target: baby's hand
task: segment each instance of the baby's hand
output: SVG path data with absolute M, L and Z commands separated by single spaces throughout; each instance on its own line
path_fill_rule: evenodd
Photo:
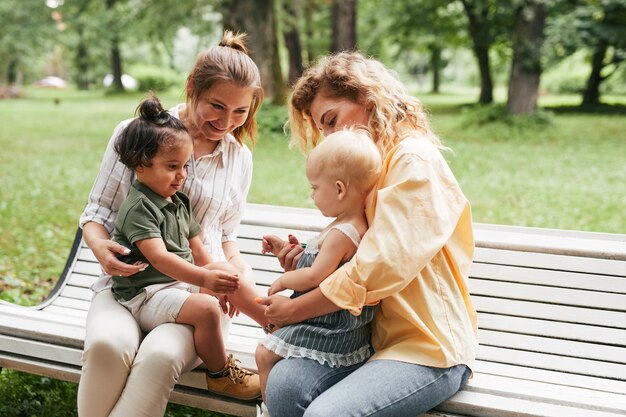
M 285 245 L 289 245 L 289 242 L 283 240 L 275 235 L 264 235 L 262 243 L 262 254 L 271 253 L 277 255 Z
M 286 289 L 287 289 L 283 284 L 282 286 L 281 280 L 277 278 L 272 284 L 268 290 L 268 296 L 271 296 Z

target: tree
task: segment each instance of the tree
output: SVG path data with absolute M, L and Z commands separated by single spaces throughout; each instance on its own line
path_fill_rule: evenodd
M 512 114 L 529 114 L 535 111 L 538 95 L 539 83 L 542 70 L 541 65 L 541 51 L 543 43 L 546 12 L 542 0 L 523 0 L 517 9 L 516 14 L 513 44 L 513 58 L 511 66 L 511 73 L 508 92 L 507 107 Z
M 282 73 L 278 50 L 277 24 L 275 16 L 274 0 L 231 0 L 229 8 L 224 19 L 224 27 L 236 31 L 248 32 L 251 57 L 259 67 L 263 87 L 267 96 L 272 97 L 272 104 L 285 104 L 287 92 Z
M 461 0 L 468 19 L 468 27 L 470 36 L 472 40 L 473 51 L 477 60 L 481 82 L 479 103 L 486 104 L 493 102 L 493 82 L 490 62 L 489 51 L 493 41 L 490 29 L 490 22 L 491 18 L 489 0 Z
M 592 55 L 592 66 L 583 95 L 582 105 L 598 105 L 600 102 L 600 84 L 614 74 L 626 58 L 626 5 L 623 1 L 611 0 L 601 1 L 599 6 L 601 11 L 595 16 L 598 16 L 596 23 L 591 29 L 595 36 L 595 44 Z M 605 72 L 607 68 L 612 70 Z
M 113 28 L 110 43 L 110 52 L 111 66 L 113 78 L 112 86 L 113 90 L 120 92 L 124 91 L 124 87 L 122 81 L 123 70 L 122 69 L 122 57 L 120 51 L 120 41 L 118 31 Z M 105 0 L 105 6 L 106 10 L 110 15 L 114 12 L 114 8 L 117 0 Z
M 466 41 L 465 24 L 462 8 L 455 2 L 443 2 L 436 0 L 422 0 L 411 2 L 401 2 L 393 0 L 360 3 L 365 6 L 364 18 L 372 20 L 366 23 L 368 27 L 376 26 L 378 31 L 374 34 L 368 33 L 378 45 L 375 46 L 376 52 L 382 54 L 381 49 L 389 49 L 391 45 L 385 45 L 383 38 L 397 46 L 397 52 L 392 59 L 406 61 L 409 71 L 415 73 L 415 69 L 418 65 L 416 61 L 417 52 L 428 56 L 428 68 L 432 75 L 432 92 L 438 93 L 441 81 L 441 72 L 446 64 L 443 55 L 444 50 L 457 47 Z M 381 21 L 387 22 L 380 31 Z M 362 43 L 368 43 L 369 47 L 373 46 L 368 40 Z
M 46 7 L 45 3 L 39 0 L 1 0 L 0 5 L 0 62 L 0 80 L 4 79 L 9 84 L 21 84 L 25 75 L 40 64 L 44 55 L 50 50 L 54 40 L 58 37 L 60 28 L 56 24 L 52 17 L 53 9 Z
M 357 0 L 334 0 L 332 8 L 332 36 L 330 52 L 337 52 L 356 49 L 357 40 L 356 27 L 356 22 Z
M 547 22 L 546 29 L 552 52 L 561 59 L 578 51 L 584 51 L 589 54 L 591 69 L 582 92 L 582 104 L 589 105 L 600 104 L 601 88 L 602 83 L 617 72 L 626 57 L 626 3 L 622 0 L 577 0 L 572 7 Z
M 288 85 L 292 86 L 302 74 L 303 70 L 302 49 L 299 26 L 300 16 L 300 10 L 301 4 L 300 0 L 295 0 L 291 1 L 283 1 L 284 20 L 283 27 L 283 35 L 288 54 L 289 62 L 288 81 Z

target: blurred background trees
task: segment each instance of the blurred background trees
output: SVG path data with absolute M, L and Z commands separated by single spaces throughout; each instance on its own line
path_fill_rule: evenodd
M 100 88 L 106 75 L 108 88 L 119 92 L 129 87 L 122 77 L 127 73 L 136 80 L 138 90 L 161 89 L 184 85 L 184 77 L 198 52 L 216 42 L 224 28 L 248 32 L 251 54 L 260 67 L 267 96 L 276 104 L 285 103 L 289 87 L 309 64 L 319 56 L 331 52 L 358 49 L 381 60 L 394 69 L 418 91 L 438 92 L 469 88 L 476 92 L 478 104 L 491 104 L 494 100 L 494 88 L 506 92 L 507 109 L 514 114 L 535 112 L 538 95 L 545 91 L 557 93 L 579 93 L 583 105 L 598 105 L 605 92 L 626 94 L 624 62 L 626 55 L 626 0 L 239 0 L 1 0 L 0 5 L 0 95 L 18 92 L 21 85 L 34 82 L 46 76 L 56 76 L 68 81 L 80 89 Z M 556 68 L 560 71 L 558 76 L 550 75 Z

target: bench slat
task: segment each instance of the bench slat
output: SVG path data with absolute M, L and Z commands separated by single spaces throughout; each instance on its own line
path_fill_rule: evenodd
M 560 371 L 566 373 L 571 373 L 613 379 L 620 381 L 626 381 L 626 365 L 576 358 L 545 354 L 541 353 L 490 346 L 480 344 L 478 350 L 477 358 L 481 360 L 507 364 L 532 367 L 542 369 Z
M 611 363 L 622 364 L 626 365 L 626 356 L 623 355 L 626 350 L 623 346 L 619 347 L 606 345 L 595 343 L 587 343 L 576 341 L 560 339 L 553 337 L 547 337 L 479 329 L 479 339 L 483 345 L 523 350 L 562 356 L 567 356 Z
M 526 334 L 579 341 L 594 342 L 600 344 L 626 346 L 626 334 L 623 330 L 588 325 L 541 320 L 499 315 L 487 313 L 480 314 L 479 324 L 479 328 L 489 330 L 515 333 Z
M 626 293 L 626 278 L 585 273 L 577 273 L 525 267 L 515 267 L 509 266 L 478 263 L 474 263 L 470 271 L 472 277 L 491 280 L 542 285 L 557 287 L 614 293 L 622 294 Z
M 578 257 L 538 253 L 534 252 L 521 252 L 503 249 L 490 249 L 477 246 L 475 252 L 474 262 L 494 263 L 495 264 L 528 267 L 534 267 L 546 269 L 589 273 L 619 276 L 623 276 L 626 274 L 622 261 Z
M 475 295 L 486 296 L 516 300 L 521 300 L 573 306 L 606 310 L 612 310 L 622 312 L 626 311 L 626 294 L 601 293 L 565 288 L 559 288 L 494 281 L 470 278 L 470 284 L 471 292 Z
M 618 394 L 623 397 L 626 390 L 626 382 L 601 378 L 585 375 L 581 375 L 515 365 L 477 360 L 474 368 L 475 372 L 479 374 L 500 376 L 536 382 L 542 382 L 558 386 L 562 386 L 582 388 L 600 392 Z
M 476 308 L 479 312 L 479 324 L 481 313 L 490 313 L 520 317 L 526 317 L 574 323 L 582 323 L 591 325 L 606 326 L 610 326 L 614 328 L 626 329 L 626 313 L 586 308 L 548 304 L 535 302 L 496 298 L 491 298 L 487 296 L 472 295 L 472 300 Z

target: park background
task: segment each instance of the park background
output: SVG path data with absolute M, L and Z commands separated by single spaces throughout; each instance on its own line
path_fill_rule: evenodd
M 436 132 L 451 150 L 444 154 L 472 205 L 474 219 L 478 222 L 616 233 L 626 232 L 626 0 L 63 0 L 1 0 L 0 5 L 0 179 L 0 299 L 26 305 L 38 304 L 55 284 L 71 245 L 77 223 L 111 133 L 117 122 L 130 117 L 147 90 L 154 90 L 168 108 L 183 100 L 185 78 L 199 52 L 217 42 L 224 28 L 248 32 L 252 55 L 261 70 L 267 98 L 259 114 L 260 141 L 254 149 L 254 173 L 249 202 L 313 207 L 304 173 L 304 157 L 289 147 L 285 128 L 289 87 L 307 65 L 328 52 L 357 48 L 387 64 L 426 105 Z M 0 416 L 75 416 L 76 385 L 2 369 L 0 376 Z M 212 416 L 209 412 L 169 405 L 167 416 Z M 58 79 L 67 83 L 59 89 Z

